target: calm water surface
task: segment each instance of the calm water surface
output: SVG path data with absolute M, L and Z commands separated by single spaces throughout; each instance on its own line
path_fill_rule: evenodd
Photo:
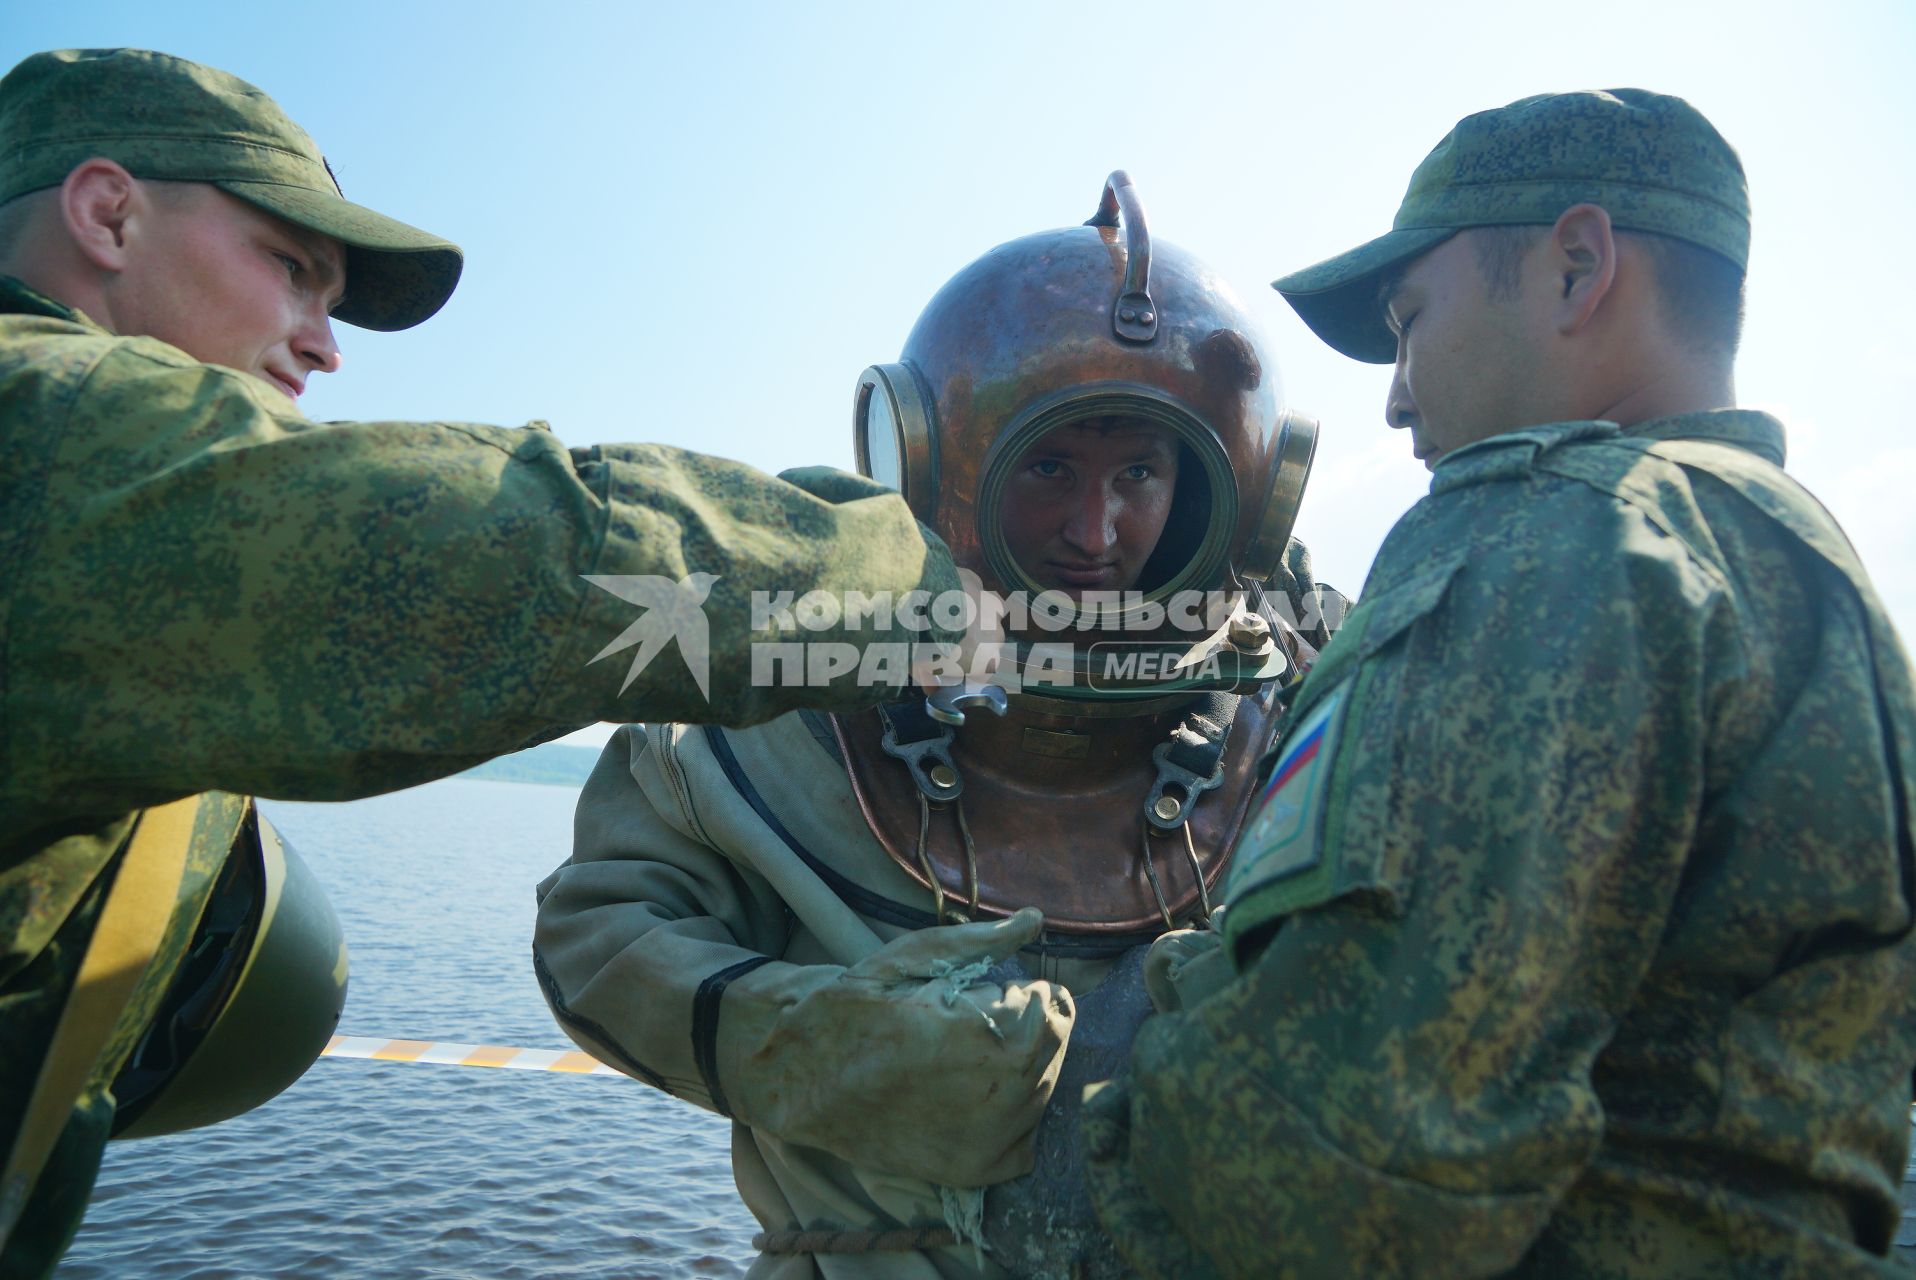
M 59 1280 L 285 1277 L 354 1277 L 524 1280 L 743 1275 L 754 1225 L 731 1185 L 726 1122 L 627 1079 L 322 1058 L 295 1086 L 261 1109 L 208 1130 L 110 1145 L 88 1218 L 58 1273 Z M 262 808 L 324 881 L 346 928 L 353 968 L 341 1033 L 570 1049 L 548 1013 L 529 966 L 534 884 L 567 855 L 576 789 L 450 779 L 405 792 L 339 806 L 266 801 Z

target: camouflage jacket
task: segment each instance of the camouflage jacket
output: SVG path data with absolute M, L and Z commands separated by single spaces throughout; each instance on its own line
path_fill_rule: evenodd
M 342 800 L 425 782 L 585 722 L 664 717 L 752 724 L 801 705 L 858 708 L 881 695 L 845 676 L 829 689 L 753 685 L 750 600 L 754 591 L 944 591 L 958 584 L 942 545 L 926 541 L 900 497 L 854 477 L 816 473 L 808 482 L 822 497 L 738 464 L 654 445 L 568 449 L 548 431 L 452 423 L 311 423 L 276 389 L 234 370 L 201 364 L 154 338 L 120 338 L 4 276 L 0 280 L 0 869 L 0 1153 L 11 1143 L 23 1103 L 98 905 L 98 887 L 137 809 L 205 790 Z M 641 607 L 584 580 L 583 575 L 648 575 L 660 586 L 708 587 L 709 700 L 689 673 L 684 631 L 625 685 L 635 649 L 592 660 L 642 617 Z M 189 930 L 212 870 L 195 868 L 178 909 Z M 827 628 L 807 640 L 856 639 Z
M 1852 550 L 1824 510 L 1782 472 L 1782 427 L 1763 414 L 1722 410 L 1641 425 L 1563 424 L 1506 434 L 1455 452 L 1382 547 L 1359 604 L 1302 689 L 1259 812 L 1234 859 L 1226 927 L 1238 977 L 1196 1010 L 1151 1021 L 1138 1038 L 1129 1080 L 1097 1095 L 1088 1126 L 1101 1216 L 1148 1275 L 1665 1277 L 1890 1275 L 1916 1046 L 1910 797 L 1916 790 L 1916 715 L 1907 660 Z

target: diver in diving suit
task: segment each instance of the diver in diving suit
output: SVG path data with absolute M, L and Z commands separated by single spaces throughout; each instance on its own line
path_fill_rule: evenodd
M 1260 335 L 1237 299 L 1198 262 L 1149 234 L 1128 177 L 1114 173 L 1091 222 L 1003 244 L 958 273 L 927 305 L 897 362 L 866 369 L 854 395 L 855 438 L 861 471 L 896 489 L 998 598 L 1040 603 L 1008 614 L 1004 664 L 986 681 L 844 717 L 800 711 L 744 731 L 659 723 L 621 729 L 580 797 L 573 857 L 541 884 L 534 964 L 558 1021 L 577 1043 L 636 1078 L 733 1119 L 734 1178 L 763 1229 L 752 1276 L 1126 1275 L 1100 1235 L 1077 1174 L 1076 1103 L 1083 1084 L 1115 1074 L 1152 1003 L 1175 1004 L 1182 960 L 1218 952 L 1173 945 L 1207 928 L 1211 898 L 1292 687 L 1341 614 L 1342 597 L 1312 582 L 1305 550 L 1289 537 L 1315 442 L 1315 423 L 1287 412 Z

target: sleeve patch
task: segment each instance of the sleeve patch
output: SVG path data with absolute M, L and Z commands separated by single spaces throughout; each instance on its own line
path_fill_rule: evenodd
M 1233 898 L 1250 885 L 1277 879 L 1316 866 L 1322 853 L 1323 799 L 1342 724 L 1341 710 L 1349 687 L 1346 683 L 1324 697 L 1288 738 L 1269 781 L 1257 800 L 1252 819 L 1239 843 L 1229 890 Z

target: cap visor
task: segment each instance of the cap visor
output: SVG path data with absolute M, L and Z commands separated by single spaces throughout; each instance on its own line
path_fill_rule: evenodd
M 1342 354 L 1367 363 L 1392 364 L 1396 357 L 1396 339 L 1385 322 L 1378 290 L 1386 275 L 1457 233 L 1457 228 L 1413 228 L 1392 231 L 1350 251 L 1276 280 L 1273 285 L 1321 339 Z
M 329 236 L 347 247 L 346 294 L 334 312 L 335 319 L 369 329 L 389 332 L 414 326 L 435 314 L 452 294 L 462 271 L 463 251 L 448 241 L 325 192 L 281 184 L 219 180 L 214 186 L 299 226 Z

